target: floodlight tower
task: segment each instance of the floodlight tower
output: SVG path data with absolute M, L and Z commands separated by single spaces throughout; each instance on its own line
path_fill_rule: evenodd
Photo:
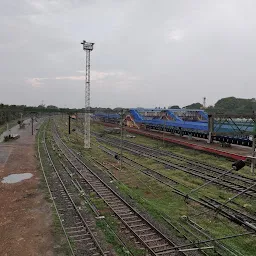
M 88 149 L 89 147 L 90 149 L 90 53 L 93 49 L 93 47 L 94 43 L 90 43 L 83 40 L 83 42 L 81 44 L 83 45 L 83 49 L 86 53 L 86 61 L 85 80 L 85 109 L 84 136 L 84 148 Z
M 203 107 L 205 110 L 206 106 L 206 97 L 203 97 Z

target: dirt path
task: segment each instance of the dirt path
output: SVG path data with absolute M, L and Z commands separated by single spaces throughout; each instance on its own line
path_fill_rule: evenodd
M 35 135 L 31 136 L 31 127 L 29 124 L 25 129 L 18 132 L 21 137 L 17 140 L 0 144 L 0 181 L 5 177 L 11 174 L 30 173 L 34 176 L 30 178 L 16 183 L 9 184 L 0 182 L 0 254 L 4 256 L 53 256 L 52 220 L 51 211 L 49 205 L 45 200 L 39 188 L 40 177 L 35 156 Z

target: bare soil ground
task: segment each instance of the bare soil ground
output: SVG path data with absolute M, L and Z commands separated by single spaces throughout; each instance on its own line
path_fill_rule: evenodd
M 0 144 L 0 181 L 5 177 L 11 174 L 26 173 L 31 173 L 34 177 L 15 183 L 9 184 L 0 182 L 0 255 L 7 256 L 35 256 L 40 255 L 53 256 L 52 218 L 51 211 L 49 204 L 45 200 L 41 190 L 39 189 L 40 179 L 39 171 L 37 167 L 35 144 L 35 135 L 31 136 L 31 127 L 29 124 L 25 130 L 18 131 L 21 137 L 17 140 Z

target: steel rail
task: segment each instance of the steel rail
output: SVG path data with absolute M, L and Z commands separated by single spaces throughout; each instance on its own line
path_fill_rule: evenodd
M 55 172 L 61 185 L 73 207 L 75 211 L 79 217 L 83 224 L 83 225 L 88 233 L 89 233 L 91 238 L 95 245 L 98 253 L 101 255 L 106 255 L 106 254 L 102 249 L 96 238 L 93 233 L 89 227 L 81 214 L 67 189 L 56 168 L 49 152 L 44 138 L 44 145 L 45 151 L 51 164 L 51 166 Z M 96 252 L 95 253 L 96 255 Z
M 251 223 L 244 221 L 244 219 L 240 217 L 234 209 L 228 206 L 225 207 L 230 209 L 228 213 L 226 210 L 223 210 L 219 211 L 219 209 L 216 205 L 212 204 L 208 201 L 201 198 L 198 198 L 201 200 L 198 200 L 190 196 L 188 198 L 185 193 L 182 192 L 176 188 L 165 182 L 160 179 L 157 179 L 156 177 L 149 175 L 150 176 L 155 179 L 164 184 L 172 188 L 172 192 L 176 193 L 185 198 L 187 197 L 187 198 L 191 200 L 199 203 L 207 208 L 214 211 L 218 210 L 220 214 L 227 218 L 231 221 L 236 223 L 237 224 L 245 226 L 247 228 L 252 229 Z
M 133 149 L 124 146 L 124 150 L 125 149 L 138 155 L 153 159 L 158 162 L 176 169 L 181 170 L 192 175 L 199 177 L 205 180 L 212 180 L 210 179 L 217 177 L 209 173 L 205 174 L 205 171 L 199 169 L 195 167 L 190 167 L 180 163 L 172 163 L 165 159 L 163 159 L 148 151 L 148 152 L 144 150 L 142 151 L 137 150 L 139 149 Z M 236 184 L 231 181 L 222 179 L 223 180 L 214 181 L 213 183 L 217 184 L 237 192 L 241 192 L 243 189 L 248 188 L 244 185 Z M 254 191 L 247 191 L 246 195 L 248 196 L 252 196 L 256 197 L 256 191 L 252 190 Z M 113 145 L 117 145 L 115 143 L 101 138 L 98 138 L 99 142 L 100 141 L 106 142 Z
M 99 218 L 101 216 L 97 208 L 88 197 L 82 187 L 79 181 L 73 177 L 73 175 L 70 171 L 68 167 L 61 161 L 59 160 L 63 167 L 66 171 L 68 175 L 69 175 L 74 186 L 84 199 L 89 206 L 92 211 L 94 212 L 95 216 Z M 103 218 L 102 221 L 104 221 L 108 228 L 111 232 L 118 240 L 123 247 L 123 248 L 127 249 L 128 252 L 129 250 L 129 255 L 134 256 L 134 254 L 128 249 L 126 244 L 125 243 L 116 233 L 110 226 L 108 222 L 107 222 L 105 218 Z
M 216 209 L 217 211 L 220 206 L 227 210 L 231 212 L 233 212 L 233 214 L 244 220 L 248 221 L 248 222 L 250 221 L 256 224 L 256 217 L 252 216 L 249 216 L 249 215 L 242 212 L 236 209 L 234 209 L 230 207 L 219 202 L 213 198 L 206 196 L 205 197 L 200 199 L 216 207 Z
M 138 170 L 145 174 L 158 180 L 163 179 L 163 180 L 160 181 L 162 182 L 162 181 L 167 185 L 171 186 L 173 189 L 173 184 L 170 184 L 167 182 L 174 183 L 174 185 L 180 184 L 180 183 L 150 168 L 147 167 L 132 159 L 125 156 L 123 156 L 124 162 L 133 167 L 138 166 L 142 168 L 145 170 L 141 169 Z M 116 156 L 114 155 L 118 153 L 114 151 L 101 145 L 101 146 L 98 147 L 102 149 L 102 150 L 110 155 L 114 156 Z M 182 184 L 182 185 L 186 187 L 186 186 Z M 164 180 L 166 180 L 167 181 L 163 181 Z M 156 177 L 157 176 L 159 177 Z
M 216 166 L 212 166 L 206 163 L 199 161 L 195 159 L 190 159 L 184 156 L 181 156 L 179 155 L 165 150 L 155 149 L 151 147 L 133 142 L 126 140 L 124 140 L 124 143 L 126 143 L 136 147 L 140 147 L 142 149 L 149 150 L 155 153 L 167 156 L 171 156 L 173 158 L 183 161 L 185 161 L 190 164 L 195 165 L 219 174 L 224 173 L 222 172 L 227 171 L 223 168 L 221 168 Z M 235 173 L 230 173 L 230 175 L 227 175 L 237 180 L 240 180 L 244 182 L 251 183 L 251 184 L 255 182 L 256 182 L 256 179 L 247 177 L 242 175 L 238 173 L 234 174 Z M 121 140 L 118 138 L 112 138 L 108 137 L 108 139 L 110 139 Z M 93 134 L 97 134 L 98 136 L 98 132 Z
M 150 150 L 153 152 L 157 152 L 165 156 L 171 156 L 171 157 L 179 160 L 184 161 L 189 164 L 204 168 L 206 170 L 220 174 L 221 174 L 226 171 L 226 169 L 215 166 L 212 166 L 206 163 L 198 161 L 199 160 L 193 159 L 194 160 L 187 158 L 188 157 L 178 155 L 174 153 L 162 150 L 156 150 L 150 147 L 142 145 L 132 142 L 126 140 L 125 142 L 129 144 L 134 145 L 141 148 Z M 224 176 L 228 176 L 233 179 L 243 182 L 247 183 L 252 184 L 255 182 L 256 182 L 256 179 L 247 177 L 242 175 L 238 173 L 231 173 Z
M 112 210 L 119 218 L 123 223 L 134 235 L 147 249 L 152 255 L 165 255 L 164 251 L 158 254 L 155 248 L 167 247 L 168 250 L 175 246 L 175 244 L 161 232 L 155 227 L 150 223 L 121 197 L 83 162 L 82 160 L 77 157 L 74 153 L 61 139 L 57 133 L 55 139 L 54 137 L 56 143 L 63 152 L 62 152 L 70 163 L 91 187 L 103 200 Z M 154 234 L 150 236 L 157 236 L 161 238 L 161 240 L 164 244 L 153 246 L 147 245 L 152 241 L 143 239 L 148 234 L 140 235 L 138 234 L 141 230 L 134 230 L 133 226 L 128 224 L 130 223 L 121 216 L 122 211 L 114 206 L 113 206 L 111 201 L 106 198 L 101 191 L 105 190 L 109 191 L 108 198 L 112 198 L 112 202 L 115 198 L 117 199 L 116 203 L 119 208 L 118 203 L 123 207 L 127 208 L 130 213 L 131 211 L 135 218 L 138 218 L 140 223 L 142 221 L 142 226 L 146 226 L 148 227 L 143 229 L 151 230 Z M 178 255 L 186 255 L 178 250 L 177 250 Z M 65 148 L 65 149 L 61 148 L 60 143 Z M 82 165 L 82 171 L 78 170 Z M 83 175 L 87 173 L 87 178 Z M 58 139 L 59 143 L 57 142 L 56 138 Z M 69 156 L 66 156 L 68 152 Z M 72 160 L 69 158 L 73 158 Z M 155 239 L 154 238 L 153 243 Z
M 42 170 L 44 179 L 50 196 L 50 198 L 52 202 L 56 213 L 60 224 L 63 232 L 67 241 L 69 249 L 72 255 L 73 256 L 75 256 L 75 254 L 74 252 L 68 236 L 64 226 L 61 219 L 60 214 L 57 207 L 53 196 L 47 179 L 43 165 L 40 150 L 40 144 L 39 140 L 41 132 L 41 128 L 40 128 L 38 136 L 38 146 L 37 148 L 40 165 Z M 45 132 L 45 131 L 46 130 L 42 131 Z

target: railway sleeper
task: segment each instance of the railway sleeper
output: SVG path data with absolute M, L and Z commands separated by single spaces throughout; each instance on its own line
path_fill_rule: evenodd
M 155 251 L 155 252 L 165 250 L 169 248 L 167 247 L 170 247 L 169 243 L 166 243 L 166 242 L 162 244 L 157 244 L 150 246 L 149 245 L 150 249 L 151 249 Z
M 101 186 L 102 187 L 96 187 L 93 185 L 92 185 L 95 190 L 96 192 L 97 190 L 97 193 L 108 195 L 109 195 L 109 196 L 113 194 L 110 190 L 105 188 Z
M 149 237 L 151 238 L 147 240 L 142 240 L 146 243 L 148 243 L 155 242 L 153 243 L 163 240 L 161 237 L 157 236 L 156 238 Z
M 141 238 L 149 236 L 157 236 L 157 235 L 154 231 L 150 233 L 147 233 L 140 235 L 140 239 Z
M 132 230 L 145 226 L 147 226 L 147 224 L 142 222 L 141 224 L 136 224 L 138 225 L 134 224 L 136 225 L 130 225 L 128 224 L 130 228 L 134 229 Z M 136 230 L 135 231 L 136 233 Z
M 87 232 L 87 230 L 83 227 L 79 229 L 77 229 L 67 230 L 68 235 L 69 234 L 83 232 Z
M 135 215 L 131 215 L 133 216 L 122 217 L 123 220 L 127 222 L 127 220 L 137 219 L 138 217 Z
M 129 211 L 124 213 L 119 213 L 118 215 L 123 218 L 124 217 L 125 219 L 125 216 L 131 216 L 132 215 L 137 216 L 133 214 L 135 213 L 131 211 Z
M 118 199 L 110 200 L 112 199 L 105 199 L 104 197 L 104 201 L 111 206 L 112 205 L 116 206 L 119 202 L 120 204 L 120 200 Z
M 73 238 L 81 237 L 80 238 L 82 237 L 86 237 L 91 235 L 89 233 L 85 233 L 83 234 L 71 235 L 68 237 Z M 90 239 L 91 239 L 91 238 L 90 237 Z
M 139 236 L 146 234 L 144 235 L 148 234 L 146 233 L 144 233 L 150 230 L 153 230 L 149 227 L 145 228 L 139 229 L 135 231 L 134 232 Z M 142 234 L 139 233 L 143 232 L 142 233 Z
M 84 226 L 82 225 L 78 226 L 76 226 L 66 227 L 66 230 L 74 230 L 80 228 L 84 228 Z
M 137 223 L 139 222 L 143 222 L 142 221 L 141 219 L 134 219 L 136 220 L 126 221 L 124 221 L 128 224 Z
M 103 192 L 96 191 L 104 200 L 105 198 L 108 199 L 105 197 L 109 197 L 112 196 L 112 193 L 106 192 L 105 193 Z
M 116 200 L 120 201 L 120 199 L 119 199 L 115 196 L 112 194 L 113 195 L 108 195 L 104 196 L 104 199 L 109 200 Z
M 116 204 L 113 206 L 110 205 L 112 204 L 109 204 L 116 213 L 123 212 L 128 212 L 129 210 L 130 209 L 126 206 L 122 204 L 123 205 L 116 205 Z
M 85 238 L 84 238 L 76 240 L 76 242 L 87 241 L 91 240 L 91 238 L 89 237 Z
M 94 185 L 94 187 L 99 189 L 101 188 L 104 189 L 102 188 L 106 189 L 106 188 L 102 182 L 97 180 L 95 180 L 95 177 L 89 178 L 90 177 L 86 177 L 88 182 L 90 182 L 93 187 Z

